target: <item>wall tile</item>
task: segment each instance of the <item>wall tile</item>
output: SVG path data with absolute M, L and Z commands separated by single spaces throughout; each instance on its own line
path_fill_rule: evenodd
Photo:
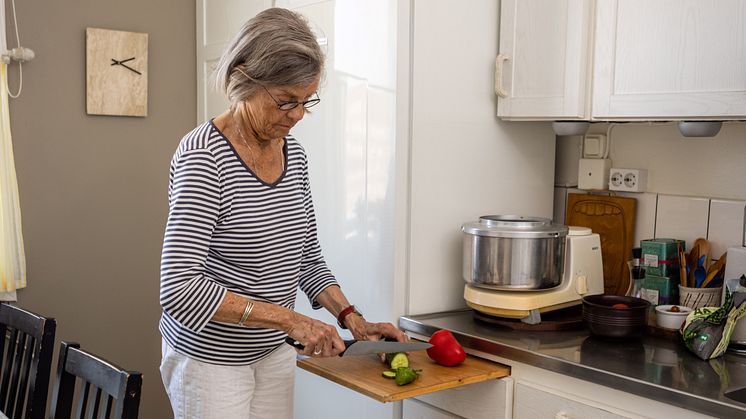
M 634 239 L 634 246 L 639 247 L 641 240 L 648 239 L 655 237 L 656 208 L 658 195 L 654 193 L 636 193 L 620 192 L 616 194 L 621 197 L 627 197 L 637 199 Z
M 707 238 L 711 242 L 712 256 L 717 259 L 726 251 L 728 247 L 741 246 L 744 232 L 744 210 L 746 206 L 746 201 L 737 201 L 716 199 L 712 199 L 710 209 L 708 234 Z
M 689 251 L 694 241 L 700 237 L 707 237 L 707 226 L 709 215 L 709 198 L 704 198 L 668 195 L 659 194 L 657 202 L 655 237 L 660 238 L 671 238 L 682 239 L 686 241 L 686 250 Z

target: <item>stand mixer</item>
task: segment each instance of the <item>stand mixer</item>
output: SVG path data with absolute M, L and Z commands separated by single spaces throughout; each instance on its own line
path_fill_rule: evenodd
M 588 228 L 556 225 L 545 219 L 514 216 L 488 216 L 480 218 L 480 223 L 464 224 L 464 279 L 467 283 L 464 292 L 464 297 L 468 306 L 479 312 L 493 316 L 519 319 L 528 325 L 541 323 L 541 314 L 580 304 L 584 295 L 602 294 L 604 290 L 600 237 Z M 551 261 L 537 264 L 536 257 Z M 530 279 L 537 276 L 543 277 L 539 282 Z M 492 244 L 486 245 L 484 240 L 493 240 Z

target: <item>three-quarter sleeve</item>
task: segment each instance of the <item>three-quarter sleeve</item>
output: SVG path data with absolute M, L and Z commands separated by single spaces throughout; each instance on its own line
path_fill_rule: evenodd
M 165 313 L 184 327 L 196 333 L 200 332 L 211 319 L 221 303 L 226 292 L 225 288 L 205 276 L 205 264 L 210 246 L 211 238 L 220 213 L 221 195 L 220 180 L 215 158 L 207 149 L 190 149 L 176 155 L 172 161 L 169 185 L 169 212 L 164 239 L 161 261 L 160 303 Z
M 318 309 L 323 307 L 315 300 L 323 290 L 332 285 L 338 285 L 336 280 L 327 266 L 323 257 L 320 244 L 318 240 L 316 220 L 311 193 L 307 162 L 304 158 L 303 167 L 303 182 L 304 204 L 307 220 L 307 226 L 300 269 L 300 278 L 299 285 L 301 290 L 306 294 L 310 301 L 313 309 Z

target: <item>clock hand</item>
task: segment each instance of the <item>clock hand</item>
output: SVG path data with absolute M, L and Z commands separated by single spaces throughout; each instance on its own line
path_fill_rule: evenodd
M 128 59 L 120 61 L 112 58 L 111 60 L 112 62 L 111 66 L 120 65 L 135 73 L 139 75 L 142 75 L 142 73 L 132 68 L 125 64 L 123 63 L 135 59 L 135 57 L 133 57 Z
M 119 62 L 119 66 L 120 65 L 139 75 L 142 73 L 126 65 L 121 62 Z

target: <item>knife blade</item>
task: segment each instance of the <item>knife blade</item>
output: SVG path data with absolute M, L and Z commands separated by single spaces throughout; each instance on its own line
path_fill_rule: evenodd
M 416 342 L 380 341 L 360 341 L 354 340 L 343 340 L 346 348 L 339 356 L 353 356 L 380 353 L 406 352 L 427 349 L 433 346 L 429 343 L 423 342 Z M 301 350 L 306 347 L 290 337 L 286 337 L 285 342 Z

